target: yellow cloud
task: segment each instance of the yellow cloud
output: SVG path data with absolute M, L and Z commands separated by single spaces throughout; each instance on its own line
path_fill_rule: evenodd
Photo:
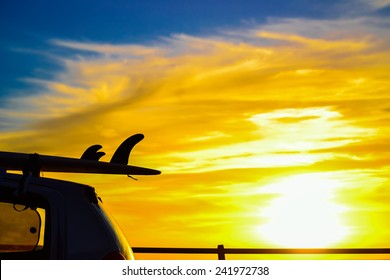
M 338 40 L 314 39 L 301 36 L 294 34 L 272 33 L 273 32 L 260 31 L 257 35 L 262 38 L 292 42 L 303 44 L 308 46 L 312 48 L 312 50 L 319 51 L 337 51 L 342 53 L 349 51 L 361 51 L 366 49 L 370 46 L 369 42 L 366 42 L 360 39 L 352 41 L 353 40 L 344 40 L 346 39 Z

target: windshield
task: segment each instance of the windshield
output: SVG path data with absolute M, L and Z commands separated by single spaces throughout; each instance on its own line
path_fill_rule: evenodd
M 30 251 L 42 249 L 44 237 L 44 226 L 43 226 L 45 219 L 45 210 L 41 208 L 32 208 L 26 205 L 4 202 L 0 202 L 0 252 L 17 252 Z

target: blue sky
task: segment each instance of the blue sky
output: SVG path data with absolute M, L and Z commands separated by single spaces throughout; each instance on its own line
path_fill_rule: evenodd
M 219 29 L 262 23 L 271 17 L 288 18 L 336 18 L 343 14 L 338 5 L 343 2 L 333 0 L 321 1 L 299 0 L 290 1 L 278 0 L 269 1 L 265 0 L 250 0 L 246 1 L 228 0 L 200 1 L 182 1 L 168 0 L 164 1 L 148 0 L 124 0 L 104 1 L 100 0 L 74 1 L 57 1 L 39 0 L 35 1 L 17 0 L 6 0 L 0 2 L 0 58 L 2 65 L 0 72 L 0 95 L 15 93 L 15 90 L 31 90 L 31 84 L 26 84 L 20 81 L 27 77 L 48 76 L 56 63 L 45 55 L 59 53 L 64 54 L 65 50 L 57 48 L 50 44 L 50 40 L 55 39 L 116 43 L 135 43 L 152 41 L 162 36 L 181 33 L 190 35 L 209 34 Z

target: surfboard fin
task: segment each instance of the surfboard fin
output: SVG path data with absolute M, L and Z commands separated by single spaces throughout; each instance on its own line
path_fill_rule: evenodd
M 86 149 L 86 150 L 82 155 L 80 159 L 90 160 L 99 161 L 100 158 L 106 154 L 103 152 L 97 152 L 103 147 L 100 145 L 93 145 Z
M 144 140 L 144 135 L 142 134 L 135 134 L 126 139 L 117 149 L 111 159 L 110 163 L 113 163 L 127 165 L 128 163 L 131 151 L 137 143 L 139 143 L 143 138 Z

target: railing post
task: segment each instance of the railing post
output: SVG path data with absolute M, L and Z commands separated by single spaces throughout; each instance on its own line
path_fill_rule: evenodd
M 224 245 L 222 244 L 220 245 L 218 245 L 218 260 L 225 260 L 225 254 Z

